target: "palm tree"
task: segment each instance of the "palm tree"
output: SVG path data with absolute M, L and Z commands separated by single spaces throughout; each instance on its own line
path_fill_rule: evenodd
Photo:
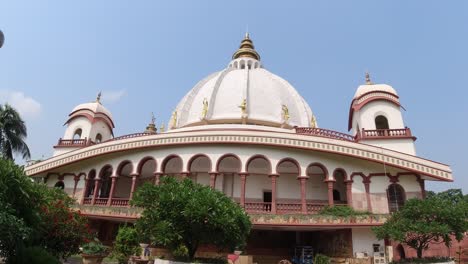
M 12 160 L 14 153 L 18 153 L 22 155 L 23 159 L 30 158 L 30 152 L 28 147 L 24 140 L 27 136 L 27 129 L 24 122 L 17 111 L 9 105 L 5 104 L 4 106 L 0 105 L 0 155 L 4 158 Z

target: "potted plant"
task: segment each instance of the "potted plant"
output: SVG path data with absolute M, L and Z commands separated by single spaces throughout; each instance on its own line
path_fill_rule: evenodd
M 116 238 L 114 244 L 113 251 L 113 255 L 117 260 L 119 264 L 126 264 L 130 258 L 135 259 L 135 256 L 140 256 L 141 252 L 141 248 L 139 244 L 139 241 L 137 233 L 134 227 L 128 226 L 120 227 Z
M 105 246 L 96 238 L 94 241 L 91 241 L 87 243 L 82 246 L 82 254 L 83 264 L 98 264 L 102 263 L 102 260 L 108 255 L 107 251 L 107 247 Z

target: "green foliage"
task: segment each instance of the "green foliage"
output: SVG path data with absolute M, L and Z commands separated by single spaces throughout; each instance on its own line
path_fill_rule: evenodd
M 314 259 L 314 264 L 330 264 L 330 258 L 327 256 L 321 254 L 317 254 Z
M 372 228 L 379 239 L 389 238 L 393 240 L 398 241 L 416 249 L 418 257 L 421 258 L 424 250 L 426 250 L 431 242 L 443 242 L 449 247 L 454 236 L 459 242 L 463 237 L 463 233 L 468 230 L 468 205 L 460 191 L 449 190 L 438 194 L 431 194 L 425 200 L 415 199 L 410 199 L 405 204 L 398 212 L 394 213 L 388 221 L 383 226 Z
M 370 213 L 366 211 L 357 211 L 352 208 L 348 206 L 326 206 L 317 214 L 322 215 L 327 215 L 339 217 L 345 217 L 363 215 L 369 215 Z
M 199 245 L 208 244 L 224 249 L 232 250 L 237 247 L 243 247 L 251 228 L 250 220 L 244 210 L 224 194 L 209 187 L 198 184 L 188 179 L 178 181 L 172 177 L 163 177 L 159 186 L 146 184 L 138 189 L 133 198 L 132 205 L 144 208 L 142 215 L 137 221 L 136 225 L 137 229 L 148 233 L 152 244 L 165 246 L 173 250 L 182 244 L 188 249 L 189 260 L 193 258 Z
M 189 260 L 189 253 L 187 247 L 184 245 L 182 244 L 177 247 L 177 248 L 172 251 L 172 253 L 176 261 L 180 261 L 184 262 L 188 260 Z
M 27 136 L 27 130 L 26 126 L 24 122 L 17 111 L 9 105 L 5 104 L 6 105 L 0 105 L 0 156 L 6 159 L 13 160 L 13 153 L 19 153 L 25 159 L 30 157 L 30 152 L 25 140 Z
M 107 247 L 102 244 L 98 239 L 94 239 L 94 240 L 87 243 L 82 246 L 82 253 L 83 253 L 87 255 L 99 255 L 103 256 L 107 255 Z
M 135 255 L 141 255 L 141 247 L 139 246 L 139 242 L 138 235 L 134 227 L 127 226 L 123 226 L 119 228 L 117 236 L 115 241 L 113 250 L 112 255 L 117 259 L 119 264 L 126 264 L 130 256 Z
M 410 258 L 404 259 L 397 261 L 390 262 L 389 264 L 413 264 L 436 263 L 440 263 L 452 261 L 452 259 L 448 257 L 427 257 L 423 258 Z
M 44 249 L 40 247 L 31 247 L 20 250 L 19 253 L 8 263 L 13 264 L 22 264 L 26 263 L 31 264 L 60 264 L 61 262 L 55 257 Z
M 88 234 L 86 223 L 86 218 L 70 209 L 74 201 L 61 190 L 48 188 L 43 185 L 35 183 L 24 174 L 23 168 L 16 165 L 11 161 L 0 159 L 0 209 L 0 255 L 8 260 L 19 252 L 22 248 L 39 246 L 60 259 L 79 252 L 79 245 L 83 244 Z

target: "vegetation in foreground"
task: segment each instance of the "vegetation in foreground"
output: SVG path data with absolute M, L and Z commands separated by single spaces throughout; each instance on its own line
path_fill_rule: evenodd
M 199 245 L 213 245 L 221 249 L 231 250 L 244 247 L 251 228 L 251 223 L 249 217 L 240 206 L 220 192 L 209 187 L 194 182 L 189 179 L 179 181 L 172 177 L 163 177 L 160 185 L 145 184 L 134 195 L 132 205 L 144 208 L 141 216 L 136 223 L 137 230 L 143 240 L 152 244 L 166 247 L 181 259 L 193 260 Z

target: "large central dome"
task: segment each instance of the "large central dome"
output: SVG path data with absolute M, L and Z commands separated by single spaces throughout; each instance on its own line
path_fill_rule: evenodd
M 315 126 L 315 119 L 309 106 L 293 86 L 280 77 L 264 69 L 260 61 L 260 57 L 247 33 L 238 50 L 234 53 L 233 58 L 226 69 L 212 74 L 200 81 L 179 103 L 173 114 L 169 125 L 169 129 L 208 124 L 250 124 L 290 128 L 295 126 L 306 127 Z

